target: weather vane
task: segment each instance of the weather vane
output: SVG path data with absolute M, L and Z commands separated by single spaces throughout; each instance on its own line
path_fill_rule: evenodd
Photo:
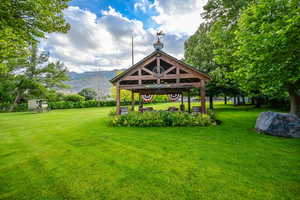
M 164 47 L 163 43 L 160 42 L 160 38 L 165 35 L 163 32 L 164 31 L 160 31 L 156 33 L 157 39 L 157 40 L 153 45 L 155 49 L 156 50 L 160 50 Z

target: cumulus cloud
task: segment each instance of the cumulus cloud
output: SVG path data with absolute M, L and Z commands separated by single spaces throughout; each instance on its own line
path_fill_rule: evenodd
M 102 15 L 99 18 L 95 13 L 72 6 L 65 10 L 65 18 L 67 22 L 71 24 L 71 30 L 66 34 L 52 34 L 48 35 L 48 39 L 41 41 L 41 48 L 49 51 L 53 60 L 57 59 L 63 61 L 70 71 L 82 72 L 85 71 L 121 69 L 131 66 L 131 36 L 134 35 L 135 57 L 136 62 L 146 56 L 154 50 L 152 45 L 155 40 L 155 36 L 156 30 L 151 28 L 145 29 L 142 21 L 133 19 L 129 19 L 110 6 L 107 10 L 100 11 Z M 153 4 L 146 0 L 140 0 L 134 5 L 136 10 L 146 11 L 147 9 L 154 8 L 158 11 L 159 15 L 153 17 L 153 19 L 159 26 L 158 30 L 162 30 L 167 33 L 163 39 L 165 46 L 164 50 L 179 59 L 183 57 L 183 48 L 184 42 L 197 28 L 200 22 L 200 7 L 204 4 L 194 0 L 188 0 L 183 5 L 181 0 L 172 0 L 168 1 L 162 0 L 155 0 Z
M 155 0 L 151 6 L 157 10 L 159 14 L 152 17 L 155 22 L 160 25 L 160 29 L 164 30 L 164 31 L 173 33 L 190 35 L 194 33 L 197 29 L 199 25 L 202 20 L 200 15 L 203 11 L 203 7 L 207 2 L 207 0 Z
M 145 12 L 153 7 L 153 3 L 152 5 L 148 0 L 140 0 L 134 4 L 134 9 L 136 10 L 140 10 L 144 12 Z

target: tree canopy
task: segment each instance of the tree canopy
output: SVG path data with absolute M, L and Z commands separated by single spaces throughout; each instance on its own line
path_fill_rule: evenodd
M 261 90 L 265 94 L 274 95 L 279 91 L 288 92 L 291 99 L 291 112 L 300 116 L 300 95 L 299 93 L 300 85 L 300 6 L 298 0 L 279 0 L 275 1 L 265 0 L 261 0 L 249 6 L 243 13 L 239 19 L 238 23 L 238 27 L 235 33 L 235 38 L 237 45 L 234 55 L 237 61 L 235 64 L 235 73 L 238 79 L 246 90 L 250 90 L 255 87 Z
M 91 88 L 85 88 L 81 90 L 78 94 L 86 98 L 84 99 L 87 100 L 92 100 L 96 99 L 97 95 L 97 91 L 96 93 L 95 89 Z
M 210 74 L 213 79 L 208 86 L 208 94 L 232 93 L 256 97 L 258 102 L 261 97 L 274 98 L 285 98 L 289 94 L 291 102 L 291 108 L 290 112 L 300 116 L 300 96 L 299 92 L 300 82 L 299 74 L 300 68 L 300 13 L 298 0 L 208 0 L 204 8 L 202 15 L 206 21 L 200 24 L 198 31 L 187 40 L 185 47 L 185 57 L 186 61 L 195 66 L 199 66 L 199 69 Z
M 7 72 L 7 64 L 8 60 L 22 57 L 26 57 L 26 54 L 29 54 L 28 49 L 31 46 L 37 43 L 39 38 L 44 38 L 46 33 L 60 32 L 65 33 L 69 30 L 70 26 L 63 17 L 63 10 L 67 8 L 69 0 L 21 0 L 23 1 L 15 0 L 1 0 L 0 7 L 0 73 Z
M 44 97 L 52 90 L 56 90 L 60 88 L 67 87 L 64 83 L 64 81 L 68 80 L 67 73 L 66 75 L 67 70 L 63 64 L 59 61 L 55 62 L 48 62 L 49 54 L 46 52 L 38 53 L 37 47 L 33 46 L 31 49 L 31 54 L 25 59 L 19 60 L 15 63 L 8 63 L 12 66 L 7 74 L 0 77 L 1 82 L 0 86 L 0 99 L 3 101 L 10 102 L 15 105 L 20 102 L 23 98 L 38 97 Z

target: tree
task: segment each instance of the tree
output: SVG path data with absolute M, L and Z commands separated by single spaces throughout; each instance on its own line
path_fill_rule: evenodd
M 210 108 L 213 109 L 213 97 L 220 95 L 234 95 L 232 91 L 236 91 L 236 84 L 233 83 L 232 79 L 230 79 L 229 74 L 230 71 L 228 66 L 216 63 L 215 59 L 216 53 L 215 55 L 216 46 L 212 39 L 210 35 L 211 31 L 211 25 L 207 23 L 202 23 L 199 27 L 196 33 L 189 38 L 185 43 L 185 61 L 190 64 L 196 67 L 201 71 L 209 74 L 212 79 L 206 87 L 207 91 L 206 92 L 209 97 L 210 101 Z
M 222 66 L 221 70 L 223 75 L 217 78 L 221 81 L 228 81 L 225 83 L 223 83 L 225 87 L 222 91 L 224 91 L 224 95 L 237 96 L 243 96 L 245 95 L 256 98 L 256 106 L 259 107 L 260 105 L 260 100 L 263 95 L 261 91 L 254 87 L 250 90 L 244 90 L 239 81 L 233 74 L 234 68 L 234 64 L 238 62 L 235 56 L 233 55 L 238 45 L 237 42 L 238 42 L 235 38 L 235 32 L 237 29 L 237 24 L 241 14 L 245 8 L 246 8 L 253 2 L 255 2 L 255 0 L 209 0 L 204 7 L 204 13 L 202 13 L 203 17 L 207 20 L 211 27 L 209 35 L 215 47 L 213 51 L 214 56 L 213 59 L 219 66 Z
M 7 72 L 7 64 L 8 60 L 23 57 L 29 54 L 28 49 L 32 45 L 36 44 L 39 38 L 44 38 L 46 33 L 60 32 L 65 33 L 70 29 L 70 25 L 65 22 L 62 11 L 68 7 L 68 0 L 18 0 L 1 0 L 0 7 L 0 73 Z
M 64 98 L 65 101 L 69 101 L 76 102 L 84 101 L 85 99 L 86 98 L 78 94 L 68 94 L 70 95 L 65 95 Z
M 291 105 L 290 112 L 300 117 L 300 14 L 299 0 L 260 0 L 256 3 L 251 5 L 244 11 L 239 20 L 235 38 L 238 43 L 234 55 L 237 60 L 235 64 L 236 70 L 235 74 L 247 90 L 257 88 L 265 94 L 271 95 L 280 92 L 288 92 Z
M 84 99 L 86 100 L 92 100 L 96 99 L 97 94 L 95 90 L 92 88 L 85 88 L 81 90 L 78 94 L 86 98 Z
M 67 70 L 63 64 L 58 61 L 54 63 L 48 63 L 49 54 L 45 52 L 38 54 L 36 45 L 31 48 L 31 55 L 26 59 L 19 60 L 14 63 L 9 62 L 8 64 L 10 71 L 4 75 L 0 77 L 2 89 L 4 85 L 8 85 L 11 89 L 10 91 L 4 90 L 0 90 L 0 97 L 4 98 L 3 96 L 9 95 L 11 97 L 7 100 L 11 101 L 13 105 L 11 108 L 12 111 L 14 107 L 21 100 L 26 97 L 45 97 L 45 94 L 50 90 L 67 87 L 64 83 L 64 81 L 68 80 L 67 73 L 66 75 Z

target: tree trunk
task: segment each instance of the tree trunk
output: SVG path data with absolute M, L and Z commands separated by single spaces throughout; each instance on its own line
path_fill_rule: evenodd
M 256 97 L 255 101 L 256 105 L 255 103 L 255 108 L 260 108 L 261 106 L 261 98 L 260 97 Z
M 238 96 L 237 99 L 237 104 L 240 105 L 241 104 L 240 100 L 240 96 Z
M 235 95 L 234 97 L 234 105 L 236 105 L 237 104 L 236 97 Z
M 227 97 L 225 95 L 224 100 L 224 104 L 227 104 Z
M 243 97 L 242 95 L 242 104 L 245 105 L 246 104 L 245 99 L 244 95 Z
M 290 104 L 290 113 L 293 114 L 294 114 L 300 118 L 300 96 L 296 89 L 289 89 L 288 93 L 289 92 L 290 102 L 291 106 Z
M 213 109 L 213 96 L 209 96 L 209 105 L 210 109 Z
M 10 112 L 12 112 L 16 106 L 19 101 L 21 97 L 21 92 L 17 92 L 17 94 L 12 105 L 10 106 L 9 111 Z
M 255 103 L 255 98 L 253 96 L 251 99 L 251 105 L 254 105 Z

